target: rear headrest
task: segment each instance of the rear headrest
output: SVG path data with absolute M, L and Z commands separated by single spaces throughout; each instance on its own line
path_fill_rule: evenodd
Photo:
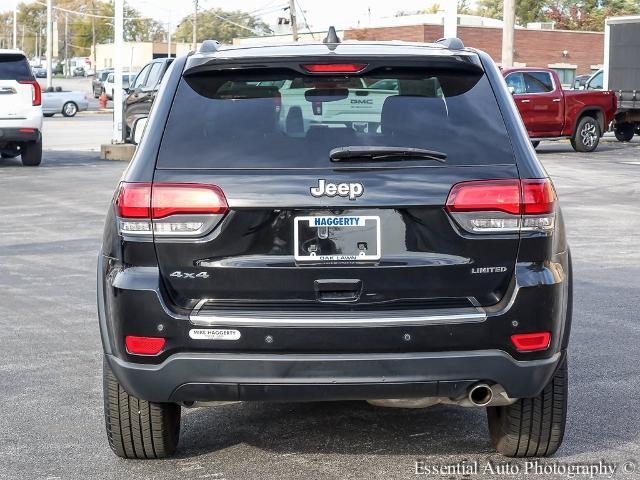
M 211 126 L 216 133 L 222 135 L 227 135 L 231 138 L 246 137 L 265 134 L 273 131 L 276 127 L 276 98 L 250 98 L 248 99 L 226 100 L 215 100 L 218 104 L 215 109 L 216 115 L 212 120 L 216 124 Z M 248 124 L 252 128 L 247 128 Z
M 409 96 L 394 95 L 386 98 L 382 108 L 381 117 L 381 123 L 382 133 L 386 135 L 397 135 L 406 134 L 414 136 L 424 133 L 437 131 L 447 119 L 447 108 L 444 99 L 439 97 Z

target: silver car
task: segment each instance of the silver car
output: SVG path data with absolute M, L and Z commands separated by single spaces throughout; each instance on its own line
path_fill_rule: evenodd
M 45 117 L 52 117 L 54 114 L 59 113 L 66 117 L 73 117 L 79 111 L 84 111 L 88 109 L 89 103 L 84 92 L 78 91 L 64 91 L 60 90 L 46 91 L 42 91 L 42 109 Z

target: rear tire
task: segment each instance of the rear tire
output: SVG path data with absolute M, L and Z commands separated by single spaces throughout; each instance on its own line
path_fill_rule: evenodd
M 616 139 L 621 142 L 627 142 L 631 141 L 634 135 L 635 125 L 632 123 L 624 123 L 616 126 L 614 132 Z
M 553 455 L 562 443 L 565 429 L 567 409 L 568 383 L 567 361 L 566 356 L 550 381 L 537 397 L 520 399 L 512 405 L 487 408 L 489 430 L 492 443 L 497 451 L 503 455 L 510 457 L 544 457 Z
M 112 451 L 119 457 L 130 459 L 155 459 L 169 457 L 175 452 L 179 438 L 181 409 L 179 405 L 166 403 L 155 403 L 140 399 L 128 394 L 118 382 L 105 359 L 103 359 L 103 386 L 104 410 L 107 438 Z
M 21 155 L 23 166 L 37 166 L 41 164 L 42 156 L 42 141 L 36 141 L 23 144 L 21 150 Z
M 54 116 L 54 113 L 47 113 L 43 114 L 44 117 L 49 118 Z
M 601 135 L 601 131 L 599 123 L 596 119 L 590 116 L 585 116 L 580 119 L 577 125 L 575 133 L 571 140 L 571 144 L 575 151 L 582 152 L 592 152 L 597 148 Z

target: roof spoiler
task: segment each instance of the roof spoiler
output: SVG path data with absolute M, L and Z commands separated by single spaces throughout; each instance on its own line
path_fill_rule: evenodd
M 454 37 L 450 38 L 442 38 L 438 39 L 435 43 L 440 44 L 451 50 L 461 50 L 465 48 L 463 42 L 459 38 Z

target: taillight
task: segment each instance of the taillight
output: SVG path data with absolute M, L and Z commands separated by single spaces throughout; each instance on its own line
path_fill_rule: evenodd
M 554 228 L 555 212 L 554 214 L 555 194 L 551 182 L 547 179 L 510 179 L 508 180 L 486 180 L 462 182 L 454 185 L 447 198 L 446 209 L 463 229 L 472 233 L 506 233 L 522 231 L 550 231 Z
M 127 352 L 131 354 L 142 355 L 156 355 L 160 353 L 164 347 L 166 340 L 166 338 L 156 337 L 125 336 L 125 344 Z
M 355 64 L 351 63 L 341 64 L 334 64 L 302 64 L 301 67 L 305 70 L 310 73 L 356 73 L 360 72 L 366 68 L 368 64 Z
M 198 236 L 206 233 L 216 226 L 229 209 L 224 194 L 220 188 L 214 185 L 179 183 L 128 183 L 122 182 L 116 198 L 116 208 L 119 219 L 120 233 L 134 235 L 148 235 L 152 233 L 159 236 Z
M 322 102 L 317 101 L 313 101 L 315 102 L 312 102 L 312 110 L 314 115 L 322 115 L 323 107 Z
M 41 88 L 39 83 L 35 80 L 20 80 L 19 83 L 22 84 L 28 84 L 32 86 L 32 105 L 37 106 L 41 105 Z
M 537 332 L 535 333 L 515 334 L 511 336 L 511 341 L 516 349 L 521 352 L 525 352 L 545 350 L 550 346 L 551 336 L 550 332 Z

